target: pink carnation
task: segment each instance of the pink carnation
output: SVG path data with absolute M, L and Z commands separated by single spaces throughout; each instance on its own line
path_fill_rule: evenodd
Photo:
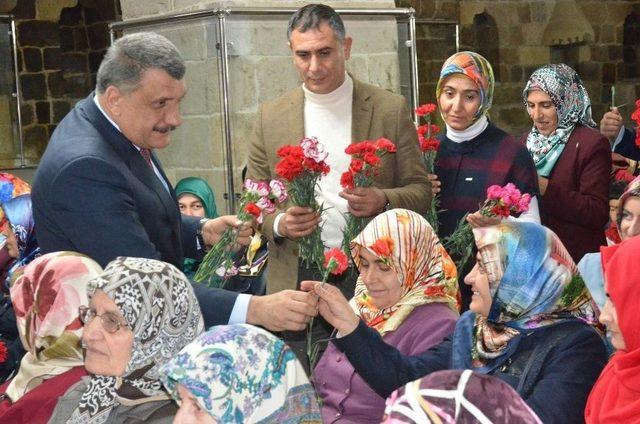
M 525 193 L 520 199 L 517 206 L 517 211 L 521 213 L 527 212 L 528 211 L 531 199 L 531 195 L 527 193 Z
M 490 200 L 500 200 L 502 197 L 504 192 L 503 188 L 497 185 L 491 185 L 487 190 L 487 198 Z
M 271 196 L 276 199 L 279 204 L 287 200 L 288 196 L 284 183 L 279 180 L 275 179 L 270 181 L 269 185 L 271 189 Z
M 325 149 L 324 145 L 318 141 L 318 139 L 314 137 L 308 137 L 303 139 L 300 143 L 304 156 L 313 160 L 316 162 L 322 162 L 326 160 L 328 153 Z
M 270 200 L 266 197 L 261 197 L 256 203 L 259 208 L 263 211 L 270 214 L 275 212 L 276 210 L 275 203 Z

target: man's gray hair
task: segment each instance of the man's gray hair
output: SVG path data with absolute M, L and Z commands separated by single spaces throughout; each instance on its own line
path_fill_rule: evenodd
M 287 33 L 287 39 L 291 42 L 291 34 L 295 29 L 303 33 L 310 29 L 318 29 L 322 23 L 327 23 L 334 33 L 338 40 L 344 41 L 346 34 L 344 24 L 340 16 L 334 9 L 329 6 L 321 4 L 308 4 L 295 12 L 291 17 L 288 24 Z
M 133 91 L 137 88 L 145 71 L 149 69 L 158 69 L 163 70 L 173 78 L 181 81 L 186 71 L 185 63 L 176 46 L 163 36 L 150 32 L 141 32 L 123 36 L 116 41 L 107 51 L 97 73 L 96 91 L 101 94 L 110 86 L 114 86 L 126 93 Z

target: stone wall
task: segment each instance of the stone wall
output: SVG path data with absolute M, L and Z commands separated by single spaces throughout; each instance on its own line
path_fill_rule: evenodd
M 397 5 L 416 8 L 419 18 L 444 18 L 460 22 L 460 48 L 478 51 L 491 59 L 498 80 L 490 118 L 504 129 L 518 135 L 532 126 L 522 103 L 522 90 L 530 74 L 539 66 L 549 63 L 565 62 L 576 69 L 587 86 L 592 102 L 594 119 L 598 121 L 611 104 L 611 85 L 616 87 L 616 104 L 626 104 L 622 111 L 628 123 L 634 100 L 640 96 L 640 2 L 625 0 L 573 0 L 577 13 L 564 15 L 555 9 L 556 5 L 566 0 L 551 1 L 535 0 L 445 0 L 430 2 L 415 0 L 398 0 Z M 432 26 L 420 34 L 422 43 L 419 47 L 421 94 L 423 101 L 433 101 L 434 89 L 443 60 L 452 50 L 452 39 L 437 35 Z M 581 30 L 587 25 L 588 37 L 575 43 L 552 46 L 545 37 L 551 32 L 561 33 Z M 496 36 L 487 37 L 487 32 Z
M 22 92 L 22 105 L 21 112 L 27 165 L 36 165 L 56 125 L 79 99 L 84 98 L 94 87 L 97 68 L 108 45 L 107 23 L 116 19 L 117 4 L 112 0 L 73 0 L 50 2 L 31 0 L 19 0 L 14 9 L 7 11 L 14 15 L 16 20 L 19 76 Z M 0 158 L 0 167 L 18 166 L 16 148 Z
M 220 112 L 220 96 L 218 80 L 218 27 L 215 19 L 143 28 L 161 33 L 174 42 L 182 53 L 187 63 L 187 80 L 188 91 L 181 107 L 184 124 L 173 133 L 171 146 L 158 152 L 168 176 L 173 183 L 187 176 L 199 176 L 209 181 L 216 194 L 216 202 L 220 211 L 225 211 L 227 206 L 223 195 L 227 192 L 226 177 L 226 160 L 224 156 L 222 116 Z M 289 16 L 265 17 L 231 15 L 226 21 L 229 56 L 231 124 L 233 132 L 233 163 L 235 192 L 241 191 L 241 171 L 245 164 L 256 112 L 261 103 L 274 99 L 299 85 L 298 76 L 293 65 L 286 38 L 286 25 Z M 397 92 L 401 91 L 401 77 L 398 54 L 398 29 L 394 19 L 344 17 L 347 31 L 354 39 L 352 56 L 348 63 L 349 70 L 358 78 Z M 207 7 L 212 8 L 236 6 L 268 7 L 273 6 L 296 8 L 307 2 L 297 1 L 244 1 L 208 2 L 179 0 L 160 2 L 155 1 L 123 0 L 122 4 L 123 20 L 162 13 L 183 11 Z M 392 1 L 335 1 L 327 3 L 335 7 L 395 7 Z

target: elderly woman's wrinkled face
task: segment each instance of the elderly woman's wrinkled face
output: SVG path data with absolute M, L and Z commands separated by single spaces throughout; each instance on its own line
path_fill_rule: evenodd
M 610 338 L 611 343 L 616 350 L 626 350 L 626 345 L 624 339 L 619 327 L 617 313 L 615 306 L 607 293 L 605 304 L 600 314 L 599 319 L 600 322 L 607 327 L 607 332 Z
M 465 284 L 470 285 L 473 293 L 469 309 L 475 313 L 485 317 L 489 315 L 492 302 L 492 298 L 490 290 L 489 280 L 487 272 L 484 267 L 484 266 L 479 253 L 475 265 L 464 280 Z
M 202 409 L 198 403 L 194 395 L 180 384 L 178 384 L 177 389 L 180 399 L 180 407 L 173 420 L 173 424 L 212 424 L 217 422 L 207 411 Z
M 134 336 L 132 331 L 128 326 L 113 300 L 100 290 L 96 290 L 90 302 L 90 308 L 94 309 L 96 316 L 84 324 L 83 343 L 85 350 L 85 367 L 88 372 L 96 375 L 115 376 L 120 376 L 124 374 L 132 353 Z
M 481 100 L 480 91 L 476 83 L 466 76 L 461 74 L 453 74 L 445 79 L 442 84 L 440 95 L 438 100 L 440 109 L 444 120 L 452 129 L 460 131 L 465 130 L 474 123 L 475 116 L 481 105 Z
M 621 213 L 620 227 L 619 230 L 620 236 L 623 241 L 634 236 L 640 235 L 640 197 L 634 196 L 629 196 L 623 206 Z
M 527 97 L 527 110 L 535 126 L 539 133 L 545 136 L 548 136 L 556 130 L 558 126 L 558 116 L 556 108 L 550 96 L 545 92 L 538 90 L 531 90 Z
M 360 264 L 359 268 L 360 276 L 367 289 L 373 303 L 378 309 L 382 309 L 390 307 L 396 304 L 402 296 L 402 287 L 396 271 L 382 260 L 365 248 L 360 249 Z

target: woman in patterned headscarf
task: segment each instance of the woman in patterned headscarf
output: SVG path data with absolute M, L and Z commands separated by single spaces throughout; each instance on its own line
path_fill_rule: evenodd
M 435 166 L 435 175 L 430 175 L 434 193 L 438 193 L 442 210 L 438 215 L 440 239 L 451 235 L 459 221 L 469 212 L 468 221 L 474 227 L 499 223 L 499 219 L 485 217 L 478 212 L 478 207 L 486 198 L 486 189 L 492 185 L 502 186 L 511 182 L 523 193 L 528 193 L 533 197 L 528 211 L 520 219 L 540 222 L 536 196 L 538 192 L 534 165 L 526 149 L 505 132 L 489 121 L 488 115 L 492 102 L 495 82 L 492 68 L 488 61 L 476 52 L 458 52 L 446 60 L 442 68 L 436 91 L 436 97 L 442 118 L 446 125 L 446 133 L 438 138 L 441 142 Z M 463 311 L 468 308 L 471 294 L 462 281 L 470 267 L 458 271 Z
M 322 423 L 314 390 L 310 383 L 302 366 L 291 349 L 280 339 L 260 328 L 244 324 L 217 326 L 212 328 L 186 347 L 160 371 L 162 381 L 169 392 L 180 404 L 175 423 L 208 422 L 203 417 L 212 418 L 219 423 L 293 423 Z
M 147 422 L 170 422 L 176 411 L 175 405 L 163 389 L 159 379 L 159 368 L 200 334 L 204 325 L 199 305 L 193 293 L 192 287 L 184 275 L 172 265 L 157 260 L 120 257 L 110 263 L 99 277 L 90 282 L 88 292 L 90 303 L 88 308 L 80 309 L 85 326 L 82 341 L 85 348 L 85 368 L 90 374 L 88 381 L 82 381 L 70 389 L 59 400 L 50 422 L 89 423 L 117 423 L 134 419 Z
M 387 399 L 383 424 L 465 423 L 490 424 L 494 423 L 523 424 L 541 424 L 540 420 L 514 389 L 500 379 L 468 370 L 446 370 L 436 372 L 412 382 L 397 390 Z
M 527 147 L 533 158 L 537 170 L 543 210 L 542 223 L 556 232 L 577 264 L 587 252 L 596 252 L 605 242 L 603 231 L 609 218 L 608 207 L 609 175 L 611 171 L 610 145 L 605 137 L 593 128 L 595 124 L 591 117 L 591 104 L 588 94 L 577 73 L 566 64 L 550 64 L 537 69 L 531 76 L 523 91 L 524 103 L 533 122 L 533 128 L 520 139 Z
M 395 347 L 405 354 L 418 354 L 439 342 L 452 331 L 458 316 L 458 297 L 456 269 L 428 222 L 417 213 L 402 209 L 392 209 L 374 218 L 351 243 L 351 250 L 354 261 L 360 273 L 356 283 L 355 294 L 349 303 L 340 295 L 341 305 L 348 310 L 355 320 L 359 319 L 383 337 L 386 343 Z M 317 392 L 322 399 L 322 415 L 325 423 L 343 420 L 351 422 L 375 422 L 381 418 L 384 408 L 384 399 L 373 391 L 334 345 L 330 344 L 314 370 L 314 381 Z
M 0 293 L 4 294 L 1 301 L 0 310 L 0 340 L 7 345 L 8 353 L 5 360 L 0 362 L 0 381 L 4 381 L 15 371 L 24 353 L 16 324 L 16 319 L 9 295 L 9 289 L 10 283 L 20 269 L 21 269 L 41 254 L 35 236 L 31 197 L 30 194 L 24 194 L 6 201 L 2 206 L 3 218 L 2 231 L 6 241 L 5 248 L 1 251 L 6 251 L 10 259 L 0 273 Z
M 70 252 L 57 252 L 41 256 L 23 268 L 17 271 L 15 281 L 11 288 L 11 298 L 17 320 L 18 330 L 26 353 L 14 378 L 0 388 L 4 399 L 0 405 L 0 422 L 46 423 L 49 418 L 59 396 L 86 374 L 83 365 L 83 355 L 81 346 L 82 328 L 78 310 L 79 306 L 87 304 L 87 287 L 90 280 L 100 275 L 102 269 L 96 262 L 81 254 Z
M 380 395 L 388 396 L 391 391 L 411 381 L 435 371 L 449 369 L 468 369 L 498 377 L 513 387 L 543 422 L 581 422 L 582 418 L 576 411 L 582 411 L 589 391 L 606 361 L 606 351 L 601 335 L 593 328 L 597 323 L 595 306 L 569 255 L 555 234 L 539 224 L 523 222 L 508 222 L 496 226 L 473 229 L 478 249 L 477 263 L 464 280 L 474 292 L 470 308 L 457 322 L 453 335 L 428 351 L 416 356 L 407 356 L 382 341 L 379 335 L 361 322 L 351 320 L 334 299 L 333 290 L 316 286 L 315 291 L 322 299 L 319 305 L 320 312 L 343 336 L 334 341 L 366 382 Z

